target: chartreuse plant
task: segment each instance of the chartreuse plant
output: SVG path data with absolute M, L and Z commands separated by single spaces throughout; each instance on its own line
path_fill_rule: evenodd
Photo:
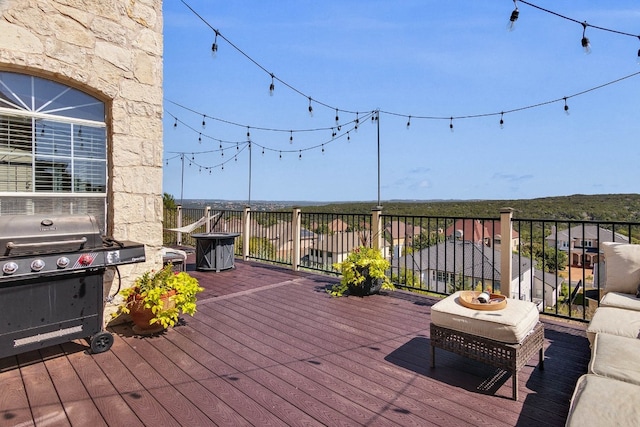
M 335 284 L 328 292 L 334 296 L 341 296 L 347 291 L 350 286 L 361 286 L 368 277 L 382 280 L 382 289 L 391 290 L 395 289 L 385 272 L 391 267 L 389 261 L 384 258 L 379 250 L 365 246 L 360 246 L 348 255 L 343 262 L 333 264 L 334 269 L 338 270 L 342 275 L 340 283 Z
M 115 315 L 130 313 L 132 305 L 138 302 L 142 302 L 145 308 L 151 309 L 154 317 L 150 320 L 150 324 L 160 323 L 164 328 L 175 326 L 181 313 L 191 315 L 196 312 L 196 306 L 197 294 L 204 290 L 195 278 L 185 272 L 175 273 L 171 264 L 156 272 L 148 271 L 137 278 L 131 288 L 123 289 L 118 293 L 125 299 Z

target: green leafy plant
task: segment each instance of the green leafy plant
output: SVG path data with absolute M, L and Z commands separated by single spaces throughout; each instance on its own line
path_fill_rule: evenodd
M 339 263 L 334 263 L 332 267 L 342 274 L 340 283 L 333 285 L 329 292 L 334 296 L 341 296 L 351 287 L 356 287 L 363 286 L 368 277 L 374 279 L 378 279 L 382 280 L 382 289 L 389 290 L 395 289 L 385 272 L 391 267 L 389 261 L 384 258 L 379 250 L 364 246 L 360 246 L 348 255 L 345 260 Z
M 154 317 L 150 319 L 150 324 L 159 324 L 166 328 L 174 326 L 177 322 L 180 314 L 193 315 L 196 311 L 197 294 L 204 290 L 195 278 L 185 272 L 173 272 L 173 265 L 169 264 L 158 271 L 147 271 L 136 279 L 132 287 L 120 291 L 119 295 L 125 299 L 114 316 L 121 314 L 129 314 L 134 305 L 139 304 L 152 311 Z

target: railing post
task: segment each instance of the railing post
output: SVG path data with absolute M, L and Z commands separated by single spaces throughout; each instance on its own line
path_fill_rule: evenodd
M 181 205 L 177 205 L 177 223 L 176 227 L 181 229 L 182 225 L 182 207 Z M 182 232 L 177 232 L 176 241 L 176 242 L 178 246 L 182 246 Z
M 243 260 L 247 260 L 249 256 L 250 228 L 250 207 L 248 206 L 243 209 L 243 221 L 242 240 L 243 238 L 242 254 Z
M 507 298 L 511 297 L 511 291 L 510 287 L 512 278 L 512 254 L 513 250 L 512 243 L 512 219 L 514 208 L 505 207 L 500 209 L 501 239 L 501 243 L 500 247 L 501 255 L 501 290 L 500 288 L 501 294 L 506 296 Z
M 293 215 L 292 220 L 293 227 L 292 234 L 293 243 L 292 266 L 292 270 L 299 270 L 300 261 L 301 241 L 301 208 L 293 208 L 292 215 Z
M 205 231 L 206 233 L 210 233 L 211 231 L 211 223 L 209 219 L 210 217 L 211 208 L 210 206 L 206 206 L 205 209 L 204 214 L 207 219 L 206 223 L 205 224 Z
M 382 206 L 377 206 L 372 209 L 372 225 L 371 223 L 372 231 L 372 247 L 378 250 L 382 250 L 383 246 L 383 232 L 382 215 L 381 217 L 382 210 Z

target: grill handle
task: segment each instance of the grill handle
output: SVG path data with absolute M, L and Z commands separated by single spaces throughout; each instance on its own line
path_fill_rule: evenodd
M 55 245 L 60 245 L 77 244 L 84 245 L 87 241 L 87 237 L 82 237 L 81 239 L 60 241 L 48 241 L 44 242 L 24 243 L 15 243 L 11 241 L 6 244 L 7 249 L 34 248 L 45 247 L 49 247 Z

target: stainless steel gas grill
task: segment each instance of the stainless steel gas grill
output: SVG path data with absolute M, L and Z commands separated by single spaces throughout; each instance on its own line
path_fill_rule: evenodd
M 84 337 L 89 341 L 92 352 L 99 353 L 109 350 L 113 342 L 113 336 L 103 329 L 104 296 L 103 277 L 107 267 L 146 261 L 144 244 L 126 241 L 120 242 L 101 236 L 97 222 L 93 216 L 59 216 L 27 215 L 23 216 L 0 216 L 0 327 L 0 358 Z

